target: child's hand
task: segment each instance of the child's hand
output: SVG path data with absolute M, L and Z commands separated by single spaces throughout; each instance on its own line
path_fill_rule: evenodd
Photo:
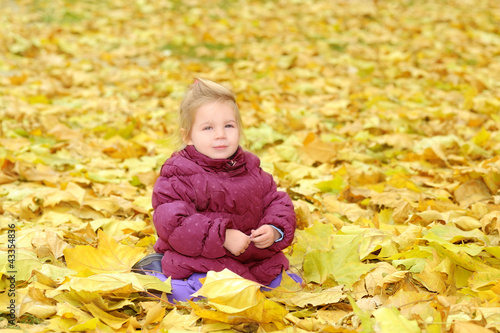
M 226 235 L 225 241 L 223 245 L 226 249 L 234 255 L 238 256 L 246 251 L 251 241 L 249 236 L 238 230 L 234 229 L 226 229 Z
M 251 241 L 255 244 L 256 247 L 261 249 L 266 248 L 272 245 L 275 241 L 281 237 L 280 233 L 276 229 L 269 225 L 263 225 L 256 230 L 252 230 L 250 237 Z

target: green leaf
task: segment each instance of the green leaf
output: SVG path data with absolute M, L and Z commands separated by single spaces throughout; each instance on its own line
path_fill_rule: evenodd
M 357 281 L 359 280 L 360 276 L 366 273 L 376 266 L 376 264 L 366 264 L 361 262 L 359 258 L 359 246 L 363 236 L 362 234 L 357 236 L 349 243 L 332 251 L 326 252 L 327 251 L 314 250 L 306 254 L 303 267 L 306 279 L 311 282 L 322 283 L 330 276 L 333 276 L 336 282 L 349 288 Z

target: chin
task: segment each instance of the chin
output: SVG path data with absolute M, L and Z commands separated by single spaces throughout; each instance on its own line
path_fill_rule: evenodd
M 230 154 L 218 155 L 220 156 L 215 158 L 219 159 L 228 159 L 235 153 L 231 153 Z
M 231 156 L 233 155 L 231 154 L 229 155 L 217 155 L 212 157 L 212 159 L 227 159 Z

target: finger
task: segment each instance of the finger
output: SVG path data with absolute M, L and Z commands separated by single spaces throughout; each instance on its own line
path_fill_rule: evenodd
M 259 248 L 266 248 L 270 245 L 269 240 L 265 239 L 264 239 L 259 242 L 258 243 Z M 256 245 L 257 247 L 257 244 Z
M 255 244 L 255 245 L 263 243 L 262 242 L 262 240 L 260 239 L 255 239 L 251 241 Z
M 264 243 L 257 243 L 259 244 L 255 244 L 255 247 L 259 249 L 262 249 L 267 248 L 266 244 Z
M 257 235 L 259 236 L 254 236 L 252 239 L 253 242 L 257 242 L 256 241 L 258 242 L 261 237 L 261 235 Z
M 261 231 L 255 230 L 257 231 L 253 231 L 251 235 L 252 235 L 253 239 L 254 238 L 261 236 L 263 234 L 262 231 Z

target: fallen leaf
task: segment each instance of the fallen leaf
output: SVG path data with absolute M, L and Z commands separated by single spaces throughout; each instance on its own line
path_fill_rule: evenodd
M 322 283 L 330 276 L 333 276 L 336 282 L 349 288 L 358 280 L 360 276 L 375 267 L 375 264 L 365 264 L 360 262 L 359 244 L 362 239 L 362 234 L 352 238 L 350 244 L 338 248 L 336 247 L 334 251 L 328 252 L 317 250 L 311 251 L 305 255 L 303 267 L 306 280 L 311 282 Z
M 228 313 L 235 313 L 243 311 L 255 306 L 264 301 L 264 296 L 260 290 L 261 285 L 255 282 L 242 278 L 236 274 L 226 269 L 220 272 L 209 271 L 202 287 L 195 293 L 191 296 L 203 296 L 208 298 L 210 304 L 219 310 Z
M 409 320 L 401 315 L 397 309 L 393 307 L 382 307 L 373 312 L 373 317 L 374 315 L 376 321 L 374 329 L 376 330 L 378 329 L 384 332 L 388 332 L 389 333 L 393 332 L 395 333 L 403 331 L 406 332 L 415 332 L 413 333 L 422 332 L 416 320 Z
M 129 272 L 132 266 L 146 254 L 143 248 L 136 248 L 120 244 L 107 235 L 103 232 L 99 230 L 98 234 L 99 244 L 97 248 L 87 245 L 83 246 L 79 245 L 74 248 L 67 248 L 63 251 L 67 264 L 68 268 L 78 271 L 88 269 L 95 273 L 122 272 Z

